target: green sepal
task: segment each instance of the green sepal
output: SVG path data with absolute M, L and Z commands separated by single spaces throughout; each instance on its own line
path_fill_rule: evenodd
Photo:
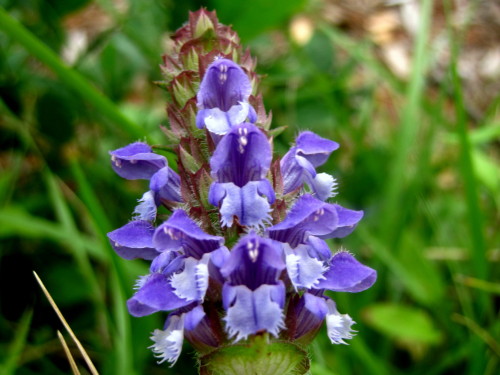
M 167 146 L 168 148 L 172 148 L 179 143 L 180 137 L 180 136 L 181 135 L 177 134 L 165 126 L 160 125 L 160 128 L 166 137 L 167 141 L 168 144 L 173 146 Z
M 182 164 L 186 170 L 192 173 L 196 172 L 200 169 L 201 165 L 201 164 L 196 161 L 195 158 L 180 145 L 179 146 L 179 157 Z
M 248 343 L 236 344 L 220 348 L 211 353 L 200 358 L 200 375 L 274 375 L 278 374 L 283 375 L 302 375 L 307 374 L 310 364 L 307 353 L 301 347 L 289 342 L 270 342 L 267 334 L 253 337 Z
M 208 210 L 215 208 L 208 201 L 208 196 L 209 190 L 213 180 L 207 170 L 208 169 L 203 169 L 197 174 L 198 178 L 199 197 L 201 205 Z M 218 224 L 218 215 L 217 217 L 217 224 Z M 217 225 L 215 227 L 220 226 Z
M 195 27 L 193 31 L 193 38 L 197 38 L 201 36 L 207 32 L 207 31 L 211 31 L 214 35 L 215 34 L 215 30 L 216 24 L 214 24 L 214 20 L 209 16 L 209 13 L 205 12 L 201 11 L 203 12 L 200 12 L 199 17 L 196 21 Z M 215 22 L 217 22 L 216 19 Z
M 270 130 L 268 131 L 268 135 L 273 137 L 273 138 L 278 136 L 279 135 L 288 128 L 287 127 L 285 124 L 285 126 L 281 126 Z

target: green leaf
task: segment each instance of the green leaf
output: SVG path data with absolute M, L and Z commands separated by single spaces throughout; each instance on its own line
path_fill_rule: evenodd
M 498 165 L 485 154 L 485 153 L 478 149 L 474 149 L 471 154 L 472 160 L 477 179 L 483 183 L 491 192 L 494 195 L 498 194 L 500 187 L 500 169 Z
M 396 304 L 383 303 L 369 306 L 364 312 L 364 316 L 370 325 L 381 332 L 398 340 L 406 342 L 412 342 L 416 344 L 435 344 L 439 343 L 442 337 L 441 332 L 437 330 L 428 314 L 423 310 L 417 308 Z
M 92 104 L 97 111 L 104 115 L 110 120 L 109 125 L 111 130 L 111 124 L 120 126 L 128 131 L 128 133 L 136 137 L 142 137 L 144 134 L 143 130 L 123 115 L 111 101 L 111 100 L 102 94 L 79 73 L 65 64 L 59 57 L 39 39 L 20 23 L 7 13 L 4 9 L 0 8 L 0 29 L 23 46 L 31 54 L 56 73 L 60 80 L 69 88 L 80 95 L 86 101 Z
M 15 374 L 18 362 L 22 354 L 23 350 L 26 345 L 27 337 L 31 323 L 33 313 L 30 309 L 23 314 L 23 315 L 15 332 L 14 338 L 10 344 L 5 354 L 6 355 L 4 361 L 0 366 L 0 372 L 5 375 Z

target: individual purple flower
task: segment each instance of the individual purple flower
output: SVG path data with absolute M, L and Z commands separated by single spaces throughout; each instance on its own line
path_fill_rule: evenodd
M 269 219 L 270 205 L 275 201 L 275 194 L 270 183 L 265 177 L 269 169 L 272 157 L 270 145 L 265 134 L 254 125 L 249 123 L 243 123 L 232 128 L 230 132 L 224 136 L 218 145 L 210 161 L 211 173 L 216 181 L 211 185 L 208 199 L 210 203 L 220 208 L 222 226 L 232 226 L 234 216 L 238 217 L 239 224 L 249 226 L 258 226 Z
M 291 334 L 295 340 L 305 336 L 314 335 L 325 318 L 327 323 L 327 333 L 333 344 L 346 344 L 343 340 L 352 338 L 351 327 L 354 323 L 349 315 L 338 313 L 334 301 L 323 295 L 325 289 L 340 292 L 361 292 L 372 286 L 376 280 L 376 271 L 360 263 L 348 252 L 340 251 L 334 255 L 326 262 L 319 262 L 323 268 L 319 270 L 311 266 L 312 258 L 307 257 L 300 263 L 296 263 L 290 268 L 290 260 L 287 254 L 287 268 L 289 276 L 294 286 L 306 289 L 305 293 L 301 296 L 298 302 L 290 305 L 287 320 L 291 322 L 292 330 Z M 304 281 L 316 280 L 308 285 Z M 293 267 L 301 267 L 300 272 Z
M 249 78 L 240 66 L 234 62 L 225 58 L 217 58 L 208 68 L 201 83 L 197 96 L 197 102 L 199 109 L 196 119 L 196 124 L 198 128 L 202 128 L 206 127 L 212 133 L 219 135 L 224 135 L 234 126 L 244 122 L 248 119 L 251 122 L 255 122 L 257 117 L 255 109 L 247 102 L 252 90 Z
M 145 143 L 141 142 L 136 142 L 121 148 L 110 152 L 113 170 L 120 176 L 128 180 L 143 179 L 150 180 L 150 195 L 141 197 L 140 203 L 135 212 L 139 218 L 147 220 L 154 215 L 151 213 L 156 210 L 153 204 L 159 206 L 162 200 L 181 202 L 180 183 L 180 178 L 177 173 L 169 167 L 167 160 L 164 156 L 153 153 L 151 147 Z
M 325 163 L 331 153 L 339 147 L 338 143 L 321 137 L 310 131 L 306 131 L 299 134 L 296 140 L 296 145 L 290 149 L 280 162 L 281 172 L 283 177 L 284 191 L 285 195 L 299 188 L 305 183 L 307 183 L 316 197 L 323 201 L 333 196 L 336 185 L 335 179 L 332 176 L 325 173 L 317 173 L 315 169 Z
M 279 279 L 281 272 L 285 267 L 283 260 L 281 245 L 274 241 L 260 237 L 254 233 L 250 233 L 241 239 L 233 248 L 229 258 L 221 269 L 221 273 L 226 279 L 223 289 L 223 307 L 228 312 L 224 319 L 226 323 L 226 329 L 230 337 L 235 337 L 236 342 L 243 339 L 264 329 L 276 337 L 283 327 L 284 329 L 283 310 L 285 299 L 285 288 L 283 282 Z
M 326 259 L 315 256 L 318 244 L 313 242 L 309 239 L 308 243 L 299 245 L 292 249 L 288 244 L 284 244 L 284 249 L 286 256 L 286 262 L 288 274 L 291 281 L 295 288 L 312 289 L 328 289 L 332 291 L 343 292 L 360 292 L 367 289 L 372 286 L 376 279 L 376 271 L 360 263 L 349 253 L 345 251 L 340 251 Z M 316 239 L 320 242 L 324 242 L 323 246 L 327 246 L 322 239 Z
M 217 347 L 218 343 L 214 333 L 209 324 L 207 316 L 202 306 L 198 304 L 193 304 L 172 312 L 168 317 L 165 323 L 164 330 L 155 330 L 151 338 L 155 343 L 150 347 L 155 354 L 156 357 L 160 359 L 157 363 L 169 362 L 173 366 L 176 362 L 182 350 L 182 346 L 185 335 L 189 337 L 190 341 L 195 343 L 199 342 L 203 345 L 208 346 Z
M 190 257 L 179 255 L 174 252 L 163 252 L 153 260 L 150 269 L 150 274 L 141 277 L 137 283 L 137 292 L 129 299 L 127 303 L 130 314 L 138 317 L 148 315 L 158 311 L 168 311 L 180 308 L 188 305 L 194 302 L 199 302 L 203 301 L 208 285 L 208 269 L 209 255 L 208 253 L 200 260 Z
M 349 315 L 345 314 L 340 314 L 337 309 L 334 301 L 329 298 L 317 293 L 309 293 L 305 292 L 296 303 L 292 303 L 289 308 L 289 316 L 287 320 L 290 325 L 289 329 L 292 339 L 298 340 L 314 336 L 326 317 L 327 330 L 327 334 L 333 344 L 346 344 L 345 339 L 352 339 L 354 332 L 351 327 L 355 323 Z
M 363 216 L 363 212 L 351 210 L 345 208 L 339 205 L 326 203 L 319 200 L 308 194 L 300 196 L 284 220 L 268 229 L 269 237 L 276 240 L 287 243 L 293 248 L 299 244 L 304 243 L 309 235 L 313 235 L 323 239 L 344 237 L 353 231 L 357 224 Z
M 182 210 L 177 209 L 168 220 L 156 228 L 151 241 L 155 249 L 160 253 L 153 261 L 150 268 L 150 274 L 140 279 L 137 292 L 128 302 L 129 312 L 135 316 L 145 316 L 157 311 L 167 311 L 183 307 L 195 302 L 203 301 L 208 286 L 210 253 L 222 247 L 224 241 L 222 237 L 213 236 L 206 233 Z

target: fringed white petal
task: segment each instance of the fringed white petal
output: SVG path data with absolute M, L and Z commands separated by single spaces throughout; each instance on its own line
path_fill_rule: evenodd
M 174 315 L 169 318 L 169 326 L 164 330 L 155 330 L 150 338 L 154 341 L 154 344 L 149 347 L 154 352 L 155 356 L 160 359 L 158 362 L 159 364 L 167 361 L 171 364 L 170 368 L 175 364 L 181 353 L 184 335 L 184 315 L 179 316 Z
M 304 288 L 308 289 L 316 285 L 321 280 L 326 278 L 323 275 L 327 269 L 322 261 L 310 256 L 307 251 L 307 246 L 301 245 L 292 250 L 288 244 L 285 244 L 286 264 L 289 277 L 296 290 L 299 288 Z
M 184 264 L 184 268 L 181 272 L 173 274 L 170 279 L 170 283 L 176 295 L 180 298 L 186 299 L 188 301 L 203 300 L 208 286 L 208 264 L 209 256 L 205 255 L 199 262 L 197 259 L 190 257 L 185 259 Z
M 328 309 L 328 313 L 326 317 L 327 330 L 328 336 L 333 344 L 347 344 L 343 339 L 351 339 L 356 331 L 352 330 L 352 325 L 356 323 L 351 318 L 348 314 L 340 314 L 337 309 L 335 303 L 331 300 L 327 300 Z
M 310 179 L 309 183 L 310 183 L 312 189 L 316 197 L 321 200 L 324 201 L 331 197 L 335 196 L 336 194 L 337 183 L 334 177 L 326 173 L 318 173 L 314 178 Z
M 140 200 L 139 199 L 139 204 L 135 208 L 133 218 L 135 220 L 144 220 L 151 221 L 155 220 L 157 212 L 157 207 L 155 202 L 154 195 L 152 191 L 147 191 L 149 192 L 144 193 Z

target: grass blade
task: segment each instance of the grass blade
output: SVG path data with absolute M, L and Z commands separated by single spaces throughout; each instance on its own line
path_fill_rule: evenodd
M 5 375 L 14 374 L 23 349 L 26 343 L 26 341 L 33 314 L 32 311 L 26 311 L 20 321 L 15 337 L 11 344 L 7 349 L 6 358 L 4 362 L 0 367 L 0 372 Z
M 402 118 L 401 125 L 397 139 L 395 153 L 388 180 L 386 190 L 384 210 L 385 212 L 385 220 L 381 220 L 383 236 L 392 242 L 396 240 L 401 230 L 400 219 L 404 212 L 401 208 L 406 206 L 403 204 L 403 190 L 406 185 L 404 182 L 408 174 L 407 170 L 410 163 L 409 157 L 418 132 L 419 126 L 420 105 L 422 101 L 425 85 L 426 72 L 430 58 L 427 42 L 428 42 L 433 1 L 428 0 L 421 1 L 421 20 L 414 51 L 414 55 L 412 63 L 412 71 L 409 84 L 407 88 L 406 97 L 407 103 L 402 113 Z
M 81 75 L 76 71 L 67 66 L 55 53 L 20 23 L 12 17 L 0 6 L 0 30 L 2 30 L 9 36 L 25 47 L 26 50 L 55 72 L 64 84 L 71 88 L 85 100 L 92 104 L 96 110 L 104 115 L 109 119 L 111 124 L 117 125 L 127 130 L 130 135 L 136 138 L 143 138 L 145 135 L 142 129 L 122 114 L 114 104 L 94 87 Z

